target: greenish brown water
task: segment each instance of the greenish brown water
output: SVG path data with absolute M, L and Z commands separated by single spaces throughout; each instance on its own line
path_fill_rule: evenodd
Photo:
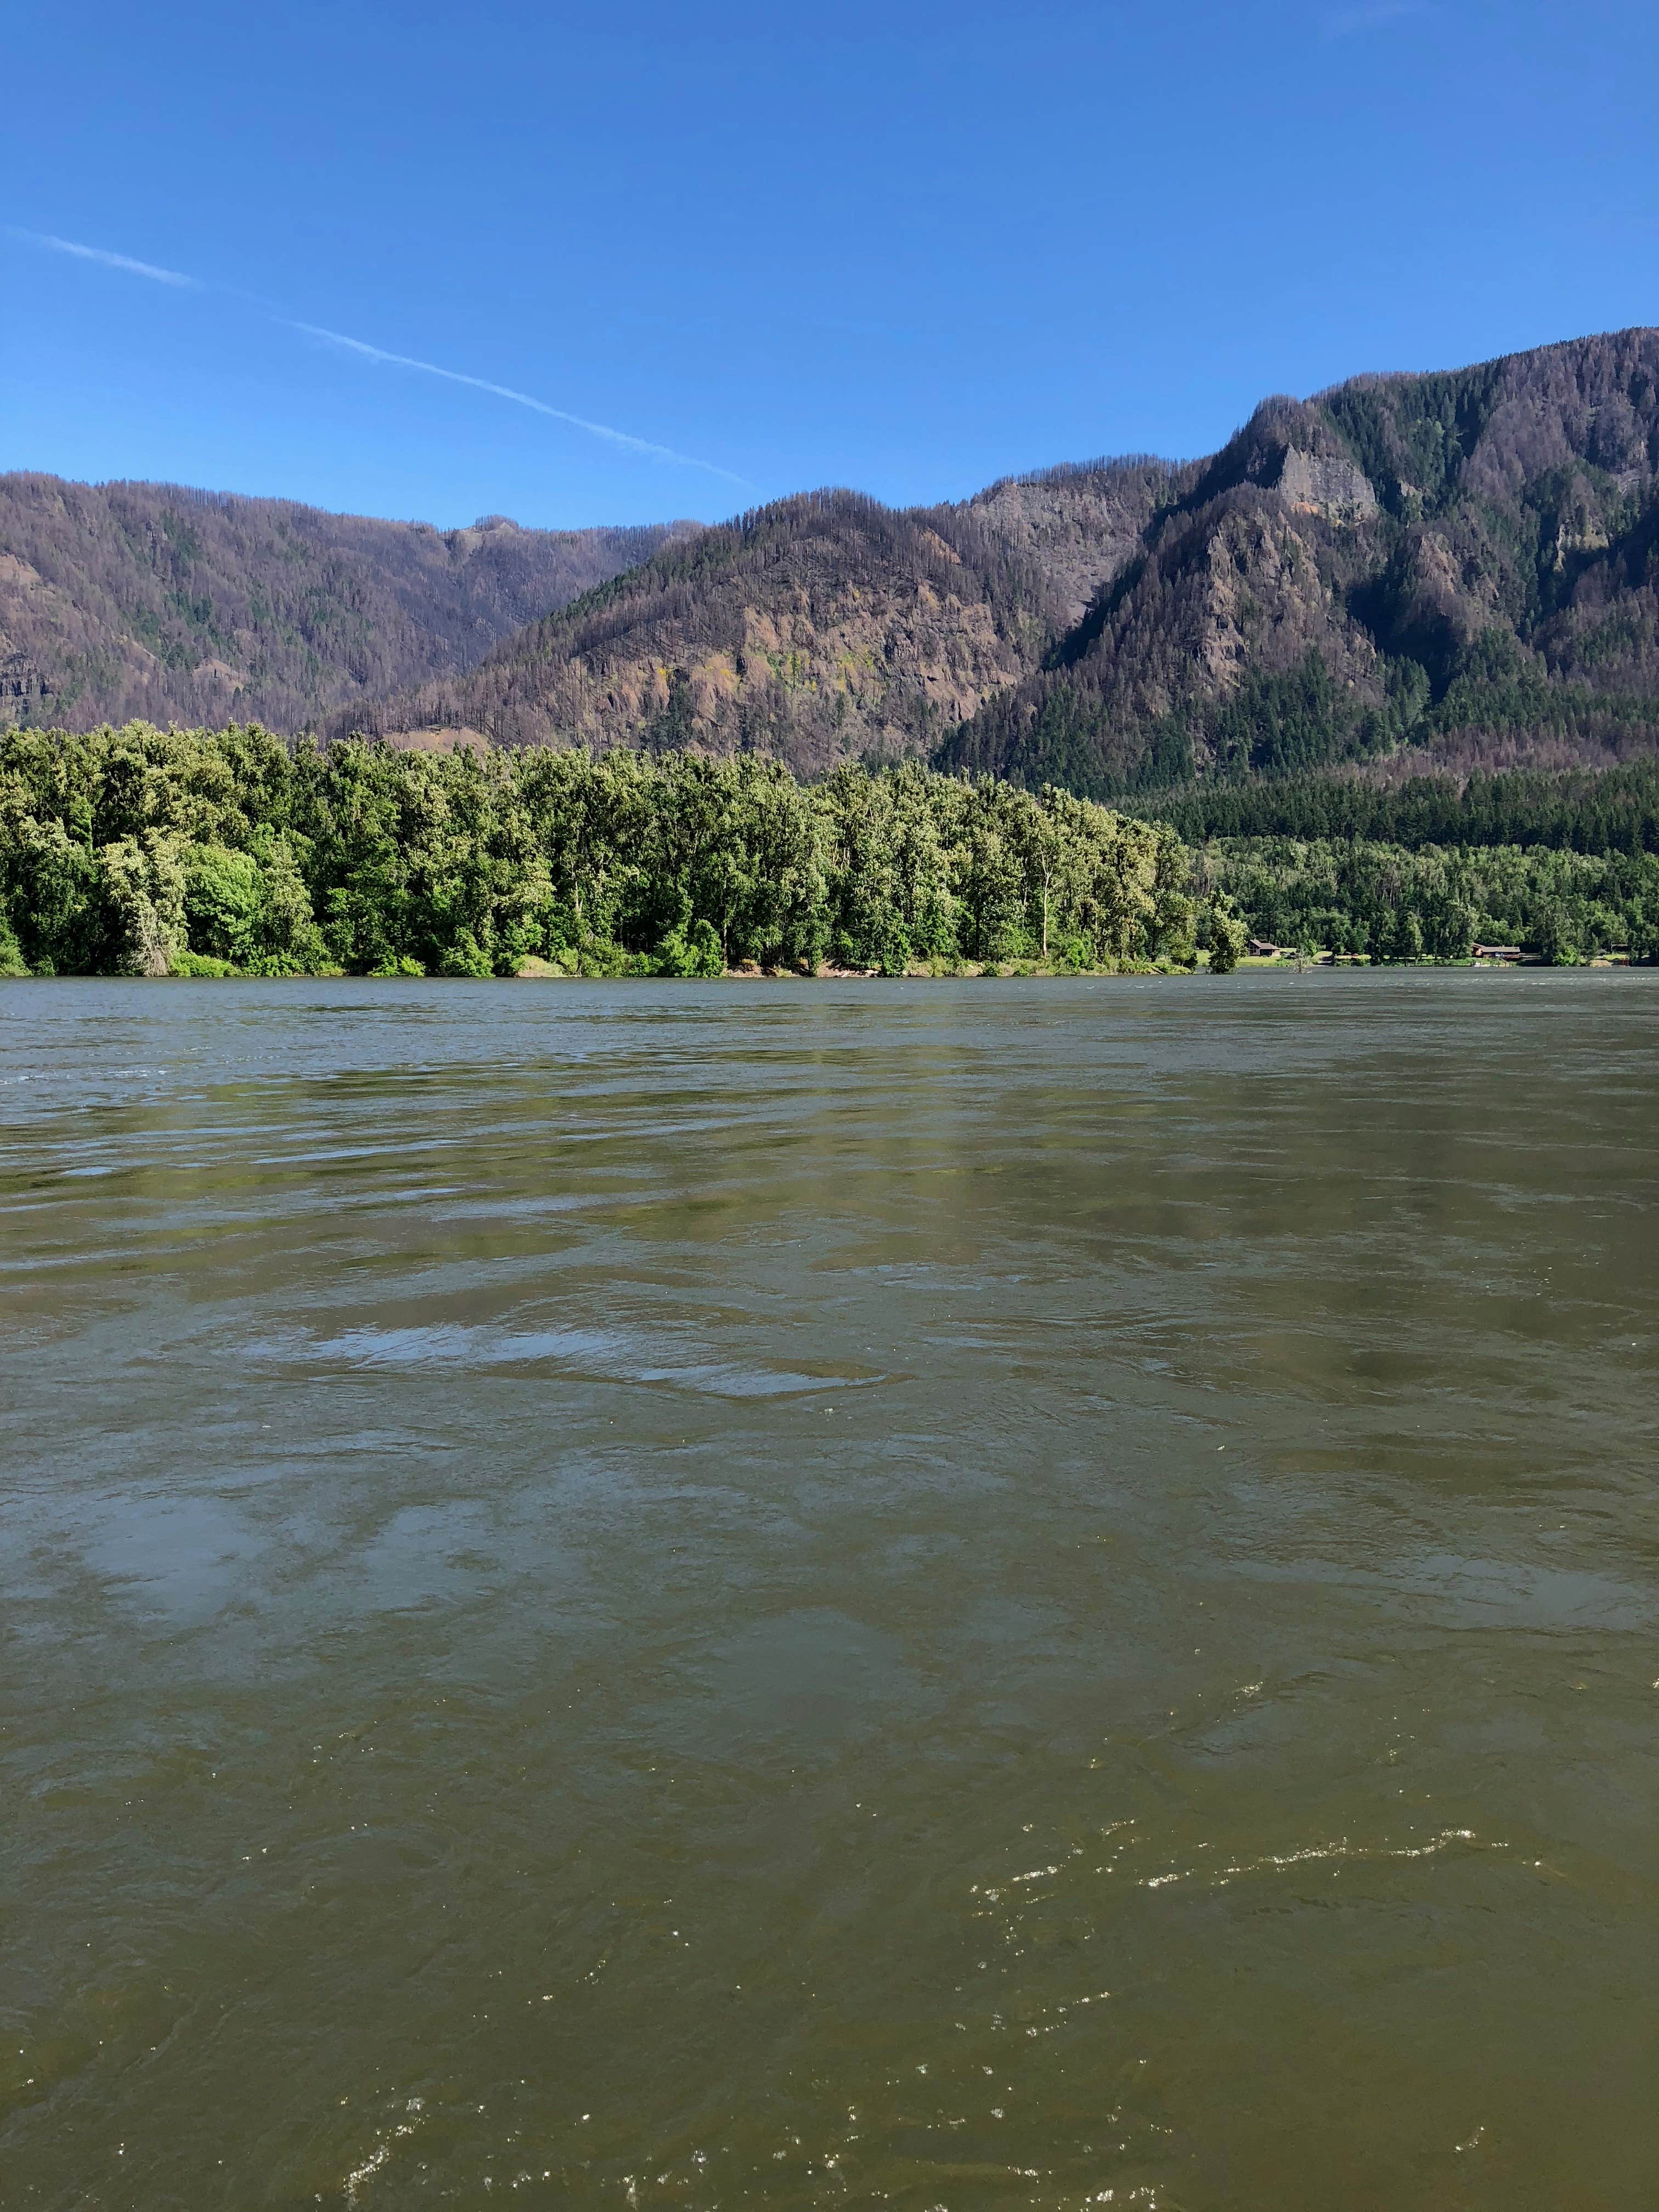
M 1159 2207 L 1194 2212 L 1650 2208 L 1659 2197 L 1659 1607 L 1652 1430 L 1659 1297 L 1659 977 L 1525 973 L 808 987 L 26 984 L 0 988 L 0 1267 L 6 1941 L 0 2173 L 16 2208 L 637 2206 Z

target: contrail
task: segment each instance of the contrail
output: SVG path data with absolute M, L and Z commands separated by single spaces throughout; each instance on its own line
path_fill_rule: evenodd
M 156 266 L 127 256 L 47 234 L 12 228 L 10 234 L 39 246 L 138 276 L 171 287 L 198 290 L 204 289 L 199 281 L 187 275 Z
M 549 404 L 521 391 L 412 357 L 401 356 L 334 331 L 282 317 L 286 326 L 370 360 L 425 374 L 513 402 L 638 453 L 708 471 L 748 489 L 755 489 L 749 480 L 724 468 Z
M 113 252 L 7 225 L 7 234 L 28 243 L 176 288 L 201 291 L 218 290 L 253 302 L 276 324 L 374 362 L 424 374 L 517 404 L 636 454 L 708 472 L 750 491 L 757 489 L 750 480 L 732 471 L 554 406 L 521 391 L 412 357 L 397 354 L 337 331 L 293 319 L 252 295 L 206 285 L 198 279 Z

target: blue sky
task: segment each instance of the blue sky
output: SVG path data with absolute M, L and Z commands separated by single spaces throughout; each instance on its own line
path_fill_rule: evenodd
M 1107 451 L 1209 451 L 1270 391 L 1310 392 L 1360 369 L 1448 366 L 1555 338 L 1659 319 L 1659 9 L 1632 0 L 1309 0 L 1309 4 L 889 4 L 584 7 L 295 1 L 281 9 L 17 0 L 9 12 L 9 142 L 0 240 L 9 335 L 0 352 L 0 466 L 181 481 L 451 525 L 496 511 L 538 526 L 718 515 L 799 487 L 845 482 L 897 502 L 962 496 L 999 474 Z M 186 284 L 40 242 L 49 238 L 191 279 Z

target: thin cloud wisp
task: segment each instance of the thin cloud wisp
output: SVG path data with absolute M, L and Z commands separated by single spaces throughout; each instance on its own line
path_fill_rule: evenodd
M 639 454 L 701 469 L 750 489 L 749 480 L 716 465 L 558 408 L 520 391 L 413 357 L 402 356 L 324 327 L 280 317 L 289 328 L 378 363 L 405 368 L 477 390 L 521 405 Z
M 11 234 L 42 248 L 151 280 L 172 288 L 195 290 L 205 289 L 199 281 L 184 273 L 172 270 L 122 254 L 46 234 L 14 230 Z
M 720 465 L 554 406 L 521 391 L 410 356 L 405 356 L 342 333 L 289 317 L 252 295 L 234 291 L 229 295 L 255 303 L 274 323 L 369 361 L 422 374 L 518 404 L 640 456 L 702 471 L 750 491 L 755 489 L 750 480 Z M 206 285 L 197 278 L 122 254 L 53 235 L 8 227 L 8 234 L 33 246 L 178 289 L 200 292 L 226 289 Z

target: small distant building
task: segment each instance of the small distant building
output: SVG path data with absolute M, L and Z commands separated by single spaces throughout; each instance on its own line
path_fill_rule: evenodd
M 1483 960 L 1512 963 L 1521 962 L 1524 957 L 1521 947 L 1510 945 L 1475 945 L 1471 957 L 1476 961 Z

